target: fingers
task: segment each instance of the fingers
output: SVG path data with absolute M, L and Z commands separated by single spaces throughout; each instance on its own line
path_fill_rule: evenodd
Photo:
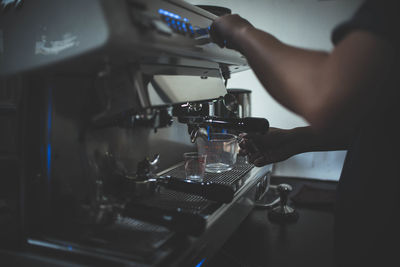
M 246 136 L 249 134 L 245 133 L 239 133 L 239 135 L 238 135 L 241 139 L 246 138 Z
M 248 155 L 248 153 L 249 155 L 251 151 L 247 148 L 247 144 L 246 146 L 245 140 L 241 140 L 243 141 L 239 142 L 239 155 L 244 156 Z
M 263 155 L 259 152 L 255 153 L 249 153 L 247 154 L 248 158 L 248 161 L 252 163 L 254 163 L 257 159 L 262 158 L 263 158 Z
M 245 156 L 248 155 L 248 151 L 246 149 L 240 148 L 239 152 L 237 153 L 241 156 Z
M 210 36 L 213 42 L 214 42 L 221 47 L 225 47 L 233 49 L 236 49 L 236 45 L 233 39 L 233 36 L 244 27 L 252 27 L 252 25 L 246 20 L 242 18 L 236 14 L 232 14 L 230 15 L 225 15 L 217 18 L 212 24 L 210 28 Z
M 209 33 L 212 40 L 215 43 L 222 48 L 225 47 L 226 43 L 225 38 L 226 38 L 224 33 L 223 26 L 221 20 L 222 17 L 218 17 L 211 25 Z
M 279 152 L 274 150 L 272 147 L 263 145 L 265 137 L 264 135 L 254 134 L 240 134 L 241 140 L 239 143 L 240 150 L 239 151 L 239 155 L 248 157 L 248 161 L 258 167 L 273 163 L 277 159 Z
M 263 154 L 259 153 L 249 153 L 251 154 L 247 154 L 248 158 L 248 161 L 258 167 L 261 167 L 270 163 L 264 156 Z
M 239 142 L 239 146 L 241 150 L 242 149 L 246 150 L 246 141 L 247 140 L 243 139 Z
M 242 135 L 241 141 L 239 143 L 240 150 L 241 148 L 249 153 L 253 152 L 252 153 L 262 150 L 262 149 L 259 148 L 259 144 L 260 144 L 259 140 L 253 138 L 252 139 L 250 135 L 246 134 L 247 135 Z
M 252 163 L 257 167 L 261 167 L 272 163 L 272 162 L 267 161 L 264 157 L 261 157 L 257 159 Z
M 254 154 L 248 158 L 250 160 L 248 161 L 252 163 L 257 167 L 261 167 L 275 162 L 269 157 L 265 154 L 258 153 L 260 154 Z
M 254 152 L 250 152 L 246 150 L 242 150 L 242 152 L 240 152 L 240 155 L 248 157 L 248 161 L 258 167 L 281 161 L 286 158 L 282 158 L 279 152 L 280 151 L 275 151 L 271 150 L 260 152 L 261 151 Z
M 262 166 L 261 163 L 265 161 L 264 159 L 264 155 L 258 150 L 256 151 L 252 150 L 252 151 L 247 149 L 245 143 L 244 145 L 244 141 L 238 144 L 241 146 L 239 151 L 239 155 L 242 156 L 247 156 L 249 162 L 254 164 L 255 163 L 256 161 L 258 165 L 255 164 L 257 167 Z
M 219 46 L 219 47 L 224 48 L 226 44 L 226 43 L 222 35 L 217 28 L 218 27 L 215 21 L 211 26 L 209 33 L 210 35 L 211 40 Z

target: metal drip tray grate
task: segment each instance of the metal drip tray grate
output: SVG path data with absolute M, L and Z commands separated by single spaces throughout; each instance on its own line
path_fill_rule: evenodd
M 215 202 L 206 199 L 200 196 L 185 193 L 163 188 L 160 188 L 159 192 L 153 195 L 138 199 L 136 203 L 139 203 L 148 206 L 155 207 L 167 210 L 176 210 L 178 209 L 185 212 L 208 215 L 218 207 Z M 244 162 L 244 158 L 240 157 L 232 170 L 222 173 L 206 173 L 204 180 L 208 182 L 212 182 L 230 185 L 237 190 L 242 183 L 239 181 L 255 166 Z M 181 165 L 163 174 L 185 179 L 185 175 L 184 166 Z
M 149 196 L 145 198 L 142 198 L 137 202 L 146 206 L 156 207 L 165 210 L 175 210 L 179 209 L 183 212 L 194 213 L 200 213 L 204 210 L 208 208 L 213 202 L 203 198 L 204 197 L 189 194 L 172 190 L 161 188 L 159 192 L 152 196 Z
M 156 249 L 166 242 L 173 234 L 165 227 L 136 219 L 126 217 L 118 216 L 115 222 L 111 225 L 102 229 L 94 234 L 91 238 L 93 239 L 88 238 L 87 241 L 96 241 L 97 245 L 102 245 L 106 248 L 111 247 L 122 253 L 130 253 L 139 252 L 139 255 L 145 256 L 152 253 Z M 103 245 L 100 241 L 103 241 Z
M 204 180 L 208 182 L 212 182 L 230 185 L 234 185 L 236 181 L 240 179 L 255 166 L 247 163 L 243 157 L 238 157 L 237 162 L 232 170 L 220 173 L 205 173 Z M 184 166 L 182 165 L 164 174 L 184 179 L 185 177 L 185 173 Z
M 157 250 L 173 236 L 173 232 L 162 226 L 140 220 L 118 215 L 114 223 L 106 226 L 87 229 L 82 228 L 83 231 L 77 236 L 73 233 L 58 231 L 56 235 L 46 237 L 42 240 L 37 241 L 33 239 L 27 240 L 31 244 L 45 246 L 86 254 L 87 253 L 100 253 L 103 255 L 125 258 L 147 262 L 152 260 Z

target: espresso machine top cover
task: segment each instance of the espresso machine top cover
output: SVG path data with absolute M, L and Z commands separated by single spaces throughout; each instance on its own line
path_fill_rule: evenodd
M 147 64 L 155 64 L 165 66 L 165 71 L 173 72 L 169 66 L 188 66 L 203 69 L 221 69 L 222 73 L 235 72 L 248 68 L 245 58 L 235 51 L 228 49 L 222 49 L 210 41 L 209 34 L 209 28 L 212 22 L 217 16 L 203 9 L 180 0 L 116 0 L 112 1 L 102 0 L 91 0 L 81 1 L 77 0 L 63 1 L 39 0 L 35 1 L 2 1 L 0 21 L 0 76 L 35 70 L 50 71 L 68 70 L 74 72 L 89 72 L 108 64 L 112 66 L 119 66 Z M 62 66 L 59 70 L 56 66 Z

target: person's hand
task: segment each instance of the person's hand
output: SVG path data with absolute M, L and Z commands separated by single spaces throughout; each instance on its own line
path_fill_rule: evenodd
M 294 141 L 293 135 L 290 130 L 286 130 L 275 128 L 270 128 L 267 134 L 263 135 L 257 134 L 247 134 L 241 135 L 242 140 L 239 144 L 240 148 L 239 155 L 248 156 L 248 160 L 256 166 L 258 167 L 273 163 L 282 161 L 287 159 L 296 154 L 297 154 L 296 145 Z
M 218 18 L 212 23 L 210 30 L 210 36 L 213 41 L 221 47 L 225 47 L 240 50 L 238 43 L 237 37 L 243 32 L 248 29 L 253 27 L 249 22 L 236 14 L 231 15 L 225 15 Z

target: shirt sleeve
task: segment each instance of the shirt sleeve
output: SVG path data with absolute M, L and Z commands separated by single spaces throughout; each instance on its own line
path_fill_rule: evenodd
M 332 33 L 332 41 L 335 45 L 345 38 L 346 35 L 354 31 L 360 30 L 363 31 L 367 31 L 377 35 L 381 38 L 385 39 L 391 42 L 395 45 L 399 45 L 399 34 L 400 14 L 400 1 L 396 0 L 366 0 L 356 12 L 351 19 L 337 26 Z

